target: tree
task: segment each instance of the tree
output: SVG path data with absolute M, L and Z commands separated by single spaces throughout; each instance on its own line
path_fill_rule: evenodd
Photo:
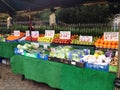
M 64 22 L 67 23 L 96 23 L 96 22 L 98 23 L 109 22 L 109 17 L 110 17 L 115 14 L 120 12 L 120 4 L 118 3 L 113 3 L 111 4 L 104 4 L 88 5 L 89 6 L 82 5 L 75 7 L 67 8 L 63 8 L 60 10 L 59 11 L 57 15 L 57 16 L 59 20 Z

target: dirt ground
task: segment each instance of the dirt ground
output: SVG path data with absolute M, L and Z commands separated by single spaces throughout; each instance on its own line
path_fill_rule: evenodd
M 21 79 L 21 75 L 17 75 L 13 73 L 12 72 L 9 65 L 5 66 L 7 65 L 3 64 L 2 65 L 0 64 L 1 69 L 0 72 L 1 76 L 0 81 L 0 90 L 59 90 L 48 86 L 47 84 L 35 82 L 36 81 L 28 80 L 26 79 L 22 81 Z M 1 71 L 2 69 L 2 73 Z

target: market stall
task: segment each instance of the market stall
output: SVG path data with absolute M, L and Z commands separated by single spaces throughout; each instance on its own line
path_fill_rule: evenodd
M 86 90 L 92 90 L 96 89 L 100 90 L 113 90 L 114 88 L 113 82 L 116 76 L 114 73 L 110 73 L 108 69 L 108 68 L 110 61 L 111 55 L 110 51 L 108 56 L 107 56 L 103 55 L 103 52 L 98 54 L 98 52 L 91 56 L 93 57 L 94 56 L 95 61 L 93 61 L 93 58 L 92 58 L 88 60 L 87 59 L 83 60 L 81 56 L 81 52 L 80 50 L 80 54 L 70 53 L 71 56 L 77 55 L 79 56 L 80 55 L 80 59 L 79 60 L 77 56 L 76 56 L 73 61 L 75 62 L 71 62 L 73 58 L 69 60 L 67 60 L 66 59 L 66 56 L 61 59 L 57 58 L 61 62 L 56 62 L 54 59 L 55 55 L 50 55 L 54 58 L 49 59 L 52 61 L 48 61 L 45 57 L 43 61 L 44 54 L 41 55 L 41 51 L 40 53 L 30 53 L 31 51 L 32 50 L 27 48 L 32 46 L 27 44 L 25 44 L 29 47 L 23 46 L 21 48 L 20 44 L 18 47 L 19 42 L 0 42 L 0 50 L 1 48 L 0 56 L 3 57 L 12 59 L 10 61 L 12 71 L 16 74 L 20 74 L 25 76 L 25 78 L 37 81 L 38 82 L 43 82 L 48 84 L 52 87 L 68 90 L 79 90 L 77 89 Z M 51 38 L 45 37 L 32 38 L 30 35 L 30 40 L 28 41 L 33 41 L 38 42 L 38 45 L 41 42 L 55 43 L 60 44 L 66 44 L 91 45 L 95 45 L 98 49 L 98 47 L 103 48 L 117 49 L 118 47 L 118 43 L 113 43 L 115 44 L 114 47 L 111 45 L 114 45 L 110 43 L 109 47 L 104 45 L 102 45 L 104 42 L 101 43 L 102 40 L 98 41 L 96 45 L 94 42 L 85 43 L 89 41 L 85 41 L 76 40 L 76 38 L 71 38 L 70 34 L 69 37 L 66 38 L 60 37 Z M 17 8 L 16 5 L 18 5 L 18 3 L 21 3 L 22 5 L 21 1 L 11 1 L 14 3 L 16 2 L 15 6 L 11 6 L 13 5 L 6 0 L 6 3 L 4 0 L 2 1 L 1 2 L 2 6 L 4 6 L 5 10 L 0 9 L 1 11 L 2 12 L 7 11 L 11 12 L 15 12 L 15 8 L 18 12 L 20 10 L 24 10 L 27 8 Z M 76 67 L 76 63 L 80 63 L 83 62 L 86 64 L 82 66 L 86 68 Z M 33 3 L 37 6 L 30 9 L 32 10 L 35 9 L 35 10 L 38 9 L 38 6 L 36 5 L 38 1 L 37 1 Z M 52 5 L 55 6 L 60 6 L 62 5 L 58 3 L 56 4 L 52 2 Z M 32 4 L 25 2 L 27 3 L 23 5 L 28 5 L 31 7 Z M 63 36 L 69 35 L 67 34 L 62 32 Z M 17 53 L 14 50 L 17 47 L 18 52 Z M 102 54 L 102 58 L 98 59 L 98 56 L 101 56 Z M 41 9 L 42 9 L 47 6 L 45 5 L 46 6 L 41 7 Z M 87 36 L 81 36 L 85 38 Z M 15 54 L 18 54 L 18 55 L 14 55 L 14 52 L 15 52 Z M 44 49 L 46 46 L 47 45 L 44 45 Z M 76 3 L 79 1 L 80 0 L 77 0 Z M 88 36 L 87 38 L 92 38 Z M 108 62 L 106 59 L 108 57 Z M 70 66 L 68 61 L 70 61 Z M 98 69 L 96 70 L 91 70 L 93 69 Z M 83 55 L 83 51 L 82 50 L 82 55 Z M 29 38 L 28 36 L 28 38 L 26 37 L 28 40 Z M 104 56 L 104 60 L 102 60 L 103 58 Z M 66 60 L 66 61 L 64 63 L 64 60 Z M 71 3 L 71 5 L 73 1 L 74 2 L 73 0 Z M 64 4 L 65 5 L 68 3 Z M 65 51 L 60 51 L 63 52 Z M 41 58 L 42 55 L 42 60 Z M 90 67 L 91 64 L 92 66 Z M 9 6 L 9 10 L 8 8 Z M 29 50 L 29 54 L 28 52 Z M 102 70 L 101 68 L 102 66 Z
M 113 90 L 114 87 L 113 82 L 116 76 L 115 74 L 102 71 L 98 71 L 85 68 L 76 67 L 74 66 L 68 65 L 61 63 L 48 61 L 40 59 L 37 59 L 29 57 L 18 55 L 16 55 L 11 58 L 11 67 L 12 71 L 16 74 L 25 75 L 25 78 L 37 81 L 38 82 L 42 82 L 46 83 L 52 87 L 57 88 L 59 88 L 65 90 L 95 90 L 93 89 L 100 90 Z
M 71 34 L 71 31 L 59 31 L 61 32 L 56 34 L 54 30 L 45 30 L 45 34 L 39 34 L 39 31 L 32 31 L 30 37 L 30 32 L 26 31 L 27 32 L 23 33 L 18 30 L 17 30 L 13 32 L 15 33 L 6 37 L 5 41 L 0 43 L 1 52 L 0 53 L 1 57 L 10 58 L 10 63 L 12 71 L 16 74 L 20 74 L 25 76 L 25 78 L 39 82 L 43 82 L 50 85 L 51 87 L 63 89 L 68 90 L 78 89 L 81 88 L 81 90 L 93 89 L 98 88 L 98 89 L 102 87 L 102 90 L 107 90 L 105 89 L 113 90 L 114 86 L 113 82 L 116 76 L 115 74 L 117 71 L 116 66 L 117 68 L 117 64 L 116 64 L 118 59 L 113 59 L 113 58 L 118 56 L 118 54 L 116 54 L 118 46 L 118 42 L 114 40 L 114 43 L 110 41 L 106 41 L 103 39 L 110 39 L 107 37 L 115 36 L 117 36 L 112 38 L 118 39 L 118 33 L 116 32 L 110 32 L 100 37 L 88 36 Z M 114 65 L 113 66 L 109 71 L 110 65 Z M 114 73 L 111 73 L 111 70 L 113 70 Z M 104 83 L 104 85 L 100 85 Z M 113 63 L 110 62 L 112 61 Z

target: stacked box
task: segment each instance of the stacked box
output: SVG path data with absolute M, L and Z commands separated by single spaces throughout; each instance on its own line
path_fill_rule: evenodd
M 115 66 L 109 65 L 109 72 L 115 72 L 116 74 L 117 70 L 117 66 Z
M 86 68 L 95 69 L 93 70 L 98 70 L 107 71 L 108 73 L 109 67 L 108 63 L 107 65 L 94 64 L 86 62 L 85 65 Z
M 22 55 L 30 57 L 37 58 L 45 60 L 48 60 L 48 55 L 47 54 L 37 53 L 30 53 L 25 50 L 16 48 L 14 49 L 14 53 L 18 55 Z

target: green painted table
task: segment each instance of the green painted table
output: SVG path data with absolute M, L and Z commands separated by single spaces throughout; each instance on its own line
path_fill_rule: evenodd
M 0 42 L 0 57 L 9 58 L 10 58 L 15 55 L 14 52 L 14 48 L 16 48 L 18 44 L 22 44 L 19 42 Z
M 24 56 L 16 55 L 12 57 L 10 61 L 11 61 L 11 67 L 12 71 L 16 74 L 22 74 L 26 77 L 25 78 L 33 80 L 40 82 L 42 82 L 46 83 L 52 87 L 57 88 L 59 88 L 63 90 L 114 90 L 114 87 L 113 82 L 116 76 L 115 74 L 107 72 L 102 71 L 98 71 L 85 68 L 81 68 L 74 66 L 68 65 L 66 64 L 49 61 L 38 59 Z

